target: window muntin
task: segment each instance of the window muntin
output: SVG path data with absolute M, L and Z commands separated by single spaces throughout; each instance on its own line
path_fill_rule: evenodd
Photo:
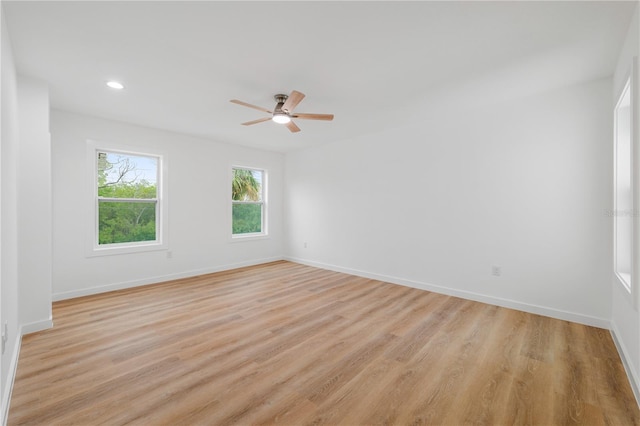
M 96 200 L 96 225 L 95 246 L 99 248 L 146 245 L 160 242 L 160 226 L 159 190 L 161 159 L 157 156 L 99 149 L 96 149 L 94 159 L 96 163 L 95 188 Z
M 232 219 L 232 235 L 233 237 L 266 235 L 265 189 L 266 183 L 266 173 L 264 170 L 240 167 L 232 167 L 231 195 L 232 201 L 231 213 Z

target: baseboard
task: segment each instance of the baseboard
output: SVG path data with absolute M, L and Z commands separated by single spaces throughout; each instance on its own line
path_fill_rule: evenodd
M 631 385 L 636 401 L 640 408 L 640 377 L 634 367 L 629 361 L 630 358 L 629 353 L 622 339 L 619 338 L 619 331 L 614 322 L 611 323 L 610 332 L 621 359 Z
M 14 345 L 14 349 L 12 354 L 4 390 L 3 388 L 2 400 L 1 404 L 3 409 L 2 416 L 2 426 L 7 425 L 12 392 L 16 374 L 22 338 L 22 332 L 16 334 L 16 341 Z
M 447 287 L 389 276 L 318 262 L 292 257 L 285 256 L 285 260 L 320 268 L 386 282 L 452 296 L 517 310 L 563 320 L 606 329 L 610 329 L 610 321 L 606 319 L 570 312 L 555 309 L 481 294 L 477 293 L 454 289 Z
M 242 262 L 194 270 L 190 270 L 172 274 L 151 277 L 143 279 L 122 282 L 65 292 L 53 293 L 52 300 L 56 301 L 97 294 L 129 288 L 164 282 L 184 278 L 229 270 L 272 262 L 285 259 L 281 256 L 259 259 Z
M 48 329 L 53 327 L 53 322 L 51 317 L 47 320 L 39 321 L 26 324 L 23 324 L 21 328 L 21 334 L 24 335 Z

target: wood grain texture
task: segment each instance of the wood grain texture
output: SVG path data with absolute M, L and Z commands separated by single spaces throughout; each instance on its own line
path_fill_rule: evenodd
M 639 411 L 609 331 L 484 304 L 282 261 L 263 265 L 54 303 L 54 328 L 24 337 L 9 414 L 9 425 L 80 425 L 273 424 L 421 424 L 444 425 L 478 424 L 597 425 L 639 425 Z

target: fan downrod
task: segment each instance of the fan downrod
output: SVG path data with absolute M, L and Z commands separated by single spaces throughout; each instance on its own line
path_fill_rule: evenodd
M 284 94 L 277 94 L 274 97 L 274 101 L 275 99 L 276 103 L 281 103 L 283 104 L 288 99 L 288 95 Z

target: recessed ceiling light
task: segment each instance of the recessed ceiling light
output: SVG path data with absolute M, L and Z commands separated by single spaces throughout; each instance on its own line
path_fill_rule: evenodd
M 109 87 L 113 89 L 119 90 L 124 89 L 124 85 L 122 83 L 115 81 L 109 81 L 105 84 Z

